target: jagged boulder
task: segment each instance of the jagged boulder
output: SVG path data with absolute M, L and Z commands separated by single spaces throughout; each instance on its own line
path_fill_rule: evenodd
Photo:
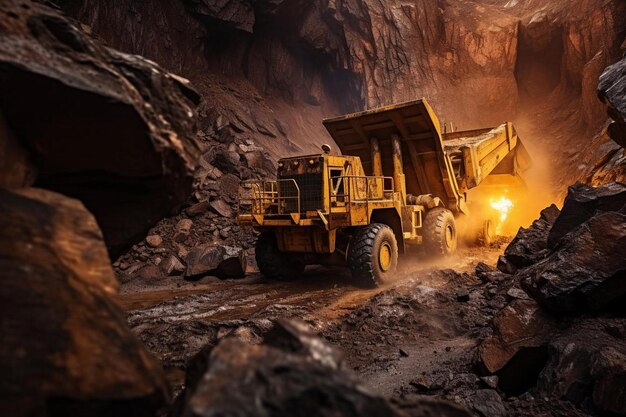
M 121 53 L 106 47 L 82 31 L 82 26 L 53 9 L 32 1 L 7 0 L 0 4 L 0 114 L 0 148 L 9 152 L 0 152 L 0 186 L 11 187 L 32 185 L 56 191 L 81 200 L 96 217 L 111 254 L 115 256 L 131 244 L 140 241 L 152 225 L 186 200 L 192 190 L 194 166 L 200 152 L 195 137 L 196 108 L 200 98 L 188 81 L 165 71 L 152 62 L 140 57 Z
M 480 369 L 489 374 L 495 374 L 500 373 L 503 377 L 500 382 L 506 384 L 509 376 L 515 378 L 515 371 L 520 369 L 506 369 L 518 354 L 517 362 L 524 364 L 521 368 L 528 367 L 525 357 L 532 358 L 541 347 L 545 345 L 556 328 L 556 322 L 547 314 L 533 300 L 515 300 L 508 305 L 498 313 L 493 322 L 494 332 L 493 336 L 483 341 L 479 347 L 478 354 Z M 522 379 L 524 372 L 518 374 L 517 378 Z M 514 362 L 512 368 L 516 367 Z
M 241 248 L 237 248 L 226 246 L 218 246 L 210 244 L 199 246 L 191 250 L 185 260 L 187 267 L 185 275 L 187 279 L 196 279 L 204 276 L 211 275 L 221 278 L 244 278 L 246 269 L 246 258 L 245 253 Z
M 570 187 L 561 212 L 550 231 L 547 240 L 549 248 L 554 248 L 565 235 L 575 229 L 595 215 L 597 210 L 604 211 L 617 211 L 626 205 L 626 185 L 619 183 L 612 183 L 599 187 L 593 187 L 580 183 Z
M 194 380 L 187 380 L 187 390 L 184 394 L 178 417 L 215 416 L 268 417 L 307 416 L 381 416 L 398 417 L 412 415 L 436 415 L 444 417 L 470 417 L 469 413 L 461 408 L 444 401 L 426 400 L 417 404 L 411 404 L 411 412 L 406 414 L 392 406 L 386 399 L 370 392 L 342 367 L 341 356 L 313 333 L 306 325 L 297 322 L 280 320 L 265 336 L 262 344 L 251 344 L 236 338 L 225 338 L 209 352 L 203 352 L 192 361 L 189 368 L 195 376 Z
M 169 398 L 167 383 L 161 367 L 149 354 L 127 327 L 125 317 L 110 297 L 117 293 L 118 286 L 96 221 L 80 202 L 46 190 L 29 189 L 13 192 L 0 189 L 0 320 L 2 331 L 0 350 L 0 415 L 11 416 L 154 416 Z
M 622 147 L 626 147 L 626 57 L 620 61 L 606 68 L 604 72 L 601 76 L 598 88 L 598 97 L 607 105 L 607 113 L 613 120 L 608 129 L 608 133 L 611 138 Z
M 493 323 L 494 335 L 483 341 L 478 350 L 478 365 L 484 372 L 497 375 L 497 388 L 508 395 L 517 396 L 529 390 L 534 395 L 561 401 L 569 401 L 577 407 L 593 415 L 604 413 L 619 415 L 626 413 L 626 403 L 624 399 L 624 383 L 626 376 L 626 349 L 623 342 L 626 331 L 626 320 L 619 318 L 584 318 L 574 321 L 564 321 L 543 311 L 534 301 L 514 301 L 499 313 Z
M 549 257 L 519 273 L 522 287 L 528 294 L 546 308 L 559 313 L 572 314 L 587 310 L 597 310 L 609 308 L 613 306 L 618 307 L 626 294 L 626 213 L 618 212 L 601 212 L 570 233 L 566 239 L 562 239 Z
M 554 204 L 541 211 L 540 218 L 533 222 L 531 226 L 527 228 L 520 228 L 517 234 L 498 261 L 498 269 L 503 272 L 511 274 L 515 273 L 518 269 L 530 266 L 547 255 L 548 251 L 547 243 L 548 235 L 560 212 Z
M 612 333 L 610 326 L 623 326 L 626 322 L 622 319 L 611 319 L 589 318 L 567 326 L 552 335 L 548 348 L 549 358 L 537 381 L 536 390 L 543 395 L 556 399 L 569 401 L 592 414 L 609 415 L 622 415 L 626 413 L 626 403 L 624 395 L 624 383 L 626 376 L 626 351 L 623 341 L 623 334 L 619 335 Z

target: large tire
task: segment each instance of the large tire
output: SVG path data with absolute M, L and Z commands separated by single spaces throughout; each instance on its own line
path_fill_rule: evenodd
M 286 253 L 280 252 L 277 242 L 276 237 L 274 233 L 262 233 L 257 240 L 255 254 L 256 261 L 260 271 L 266 278 L 284 281 L 290 281 L 299 278 L 304 271 L 305 267 L 303 263 L 299 262 Z
M 491 219 L 483 220 L 482 228 L 479 240 L 484 246 L 490 246 L 495 240 L 496 236 L 495 221 Z
M 375 287 L 383 285 L 389 282 L 395 274 L 398 261 L 398 245 L 394 234 L 391 228 L 383 224 L 376 224 L 360 227 L 352 237 L 349 244 L 347 262 L 353 277 L 359 284 L 368 287 Z
M 451 211 L 441 207 L 437 207 L 427 212 L 424 219 L 423 232 L 423 238 L 425 246 L 430 255 L 437 256 L 446 256 L 451 255 L 457 250 L 457 233 L 454 216 Z

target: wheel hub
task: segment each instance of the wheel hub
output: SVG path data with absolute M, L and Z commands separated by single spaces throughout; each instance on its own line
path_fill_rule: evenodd
M 391 267 L 392 263 L 392 251 L 390 245 L 386 242 L 381 245 L 379 253 L 379 263 L 380 269 L 384 272 L 388 271 Z

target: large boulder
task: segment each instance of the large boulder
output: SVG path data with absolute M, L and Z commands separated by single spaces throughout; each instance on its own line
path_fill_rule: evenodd
M 199 246 L 191 250 L 184 261 L 187 263 L 186 276 L 189 279 L 193 279 L 200 278 L 204 276 L 211 275 L 221 278 L 244 278 L 246 269 L 246 259 L 245 252 L 240 248 L 208 244 Z
M 485 372 L 497 375 L 498 389 L 508 395 L 517 396 L 529 390 L 533 396 L 558 401 L 567 401 L 591 415 L 622 415 L 626 413 L 626 402 L 623 397 L 626 378 L 626 348 L 623 341 L 626 334 L 626 320 L 621 318 L 588 317 L 564 322 L 540 309 L 533 301 L 514 301 L 500 312 L 494 321 L 494 334 L 479 345 L 479 365 Z
M 535 265 L 519 272 L 522 287 L 528 294 L 546 308 L 559 313 L 572 314 L 587 310 L 599 310 L 615 307 L 623 308 L 622 303 L 626 294 L 626 212 L 601 212 L 570 233 L 566 239 L 562 239 L 551 255 Z
M 558 208 L 554 204 L 549 207 L 541 211 L 540 218 L 534 221 L 530 227 L 526 228 L 520 228 L 517 234 L 498 261 L 498 269 L 503 272 L 511 274 L 515 273 L 518 269 L 530 266 L 547 255 L 548 251 L 547 243 L 548 235 L 553 225 L 560 213 Z
M 1 337 L 0 352 L 0 415 L 7 416 L 153 416 L 168 399 L 167 383 L 160 365 L 153 359 L 127 327 L 125 317 L 110 297 L 117 293 L 118 287 L 102 237 L 95 219 L 80 202 L 46 190 L 26 189 L 16 192 L 0 189 L 0 316 Z
M 341 355 L 311 332 L 305 324 L 291 321 L 278 321 L 270 332 L 265 335 L 262 344 L 253 344 L 231 337 L 224 339 L 214 348 L 201 353 L 192 361 L 189 368 L 194 374 L 194 380 L 187 379 L 187 390 L 182 397 L 178 415 L 183 417 L 234 416 L 246 417 L 329 416 L 381 416 L 435 415 L 445 417 L 470 417 L 469 413 L 461 408 L 445 401 L 425 400 L 417 404 L 411 404 L 411 412 L 406 414 L 392 406 L 385 398 L 372 393 L 364 387 L 347 371 L 343 369 Z
M 619 183 L 612 183 L 596 188 L 583 184 L 579 183 L 570 187 L 561 212 L 550 231 L 548 237 L 548 247 L 554 248 L 565 235 L 575 229 L 596 214 L 596 211 L 617 211 L 626 205 L 626 185 Z
M 535 384 L 546 360 L 546 346 L 556 329 L 556 321 L 547 314 L 533 300 L 515 300 L 498 313 L 493 322 L 494 335 L 484 340 L 478 348 L 478 363 L 482 371 L 488 374 L 497 374 L 499 378 L 499 387 L 505 392 L 518 395 L 528 389 Z
M 111 254 L 115 256 L 131 244 L 140 241 L 151 226 L 185 201 L 192 191 L 194 166 L 200 152 L 195 136 L 195 113 L 199 97 L 187 80 L 166 72 L 154 63 L 138 56 L 127 55 L 108 48 L 84 32 L 80 24 L 39 3 L 30 1 L 7 0 L 0 3 L 0 94 L 0 150 L 8 150 L 0 153 L 0 186 L 13 187 L 33 185 L 56 191 L 81 200 L 97 219 Z
M 608 129 L 608 133 L 611 138 L 622 147 L 626 147 L 626 58 L 625 58 L 611 66 L 607 67 L 601 76 L 598 88 L 598 97 L 607 105 L 607 113 L 613 120 Z
M 563 328 L 560 332 L 555 332 L 549 344 L 549 359 L 537 382 L 536 390 L 546 397 L 569 401 L 593 415 L 626 415 L 625 385 L 626 379 L 626 348 L 623 342 L 625 333 L 617 334 L 613 331 L 614 327 L 623 327 L 626 323 L 624 319 L 613 319 L 589 318 Z

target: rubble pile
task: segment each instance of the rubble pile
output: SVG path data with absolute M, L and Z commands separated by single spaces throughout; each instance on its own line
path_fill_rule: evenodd
M 183 277 L 194 280 L 209 276 L 224 278 L 243 278 L 247 269 L 255 267 L 251 261 L 256 234 L 253 230 L 242 228 L 236 223 L 235 216 L 238 210 L 238 194 L 241 181 L 271 178 L 275 176 L 275 166 L 267 154 L 251 140 L 233 134 L 228 125 L 218 128 L 218 136 L 200 133 L 200 139 L 207 151 L 201 155 L 196 173 L 196 190 L 188 199 L 180 213 L 161 221 L 147 233 L 145 239 L 132 247 L 128 252 L 117 259 L 113 265 L 122 283 L 145 285 L 169 277 Z
M 196 107 L 200 98 L 187 80 L 167 72 L 151 61 L 110 49 L 87 33 L 87 28 L 39 2 L 7 0 L 0 3 L 0 221 L 0 326 L 2 330 L 0 353 L 0 415 L 15 416 L 160 416 L 170 401 L 170 389 L 161 365 L 128 328 L 126 318 L 115 301 L 120 286 L 109 260 L 143 238 L 151 226 L 181 205 L 193 190 L 194 169 L 202 148 L 195 138 Z
M 525 392 L 559 401 L 568 401 L 585 413 L 626 413 L 626 403 L 623 398 L 624 382 L 626 375 L 626 347 L 624 343 L 626 321 L 624 317 L 626 297 L 626 184 L 612 183 L 597 189 L 579 183 L 571 187 L 561 212 L 556 218 L 546 213 L 528 229 L 522 229 L 501 258 L 498 266 L 504 272 L 511 273 L 516 286 L 524 290 L 531 299 L 512 301 L 498 313 L 493 322 L 494 334 L 481 343 L 478 353 L 478 363 L 483 372 L 499 377 L 498 389 L 509 395 Z
M 412 404 L 410 411 L 395 407 L 383 397 L 369 391 L 345 368 L 341 355 L 314 334 L 306 324 L 298 321 L 278 320 L 256 343 L 234 336 L 224 338 L 214 348 L 203 351 L 194 358 L 189 366 L 185 391 L 179 399 L 177 416 L 184 417 L 227 415 L 250 416 L 377 416 L 404 417 L 430 415 L 446 417 L 470 417 L 470 413 L 457 406 L 441 400 L 425 400 Z

